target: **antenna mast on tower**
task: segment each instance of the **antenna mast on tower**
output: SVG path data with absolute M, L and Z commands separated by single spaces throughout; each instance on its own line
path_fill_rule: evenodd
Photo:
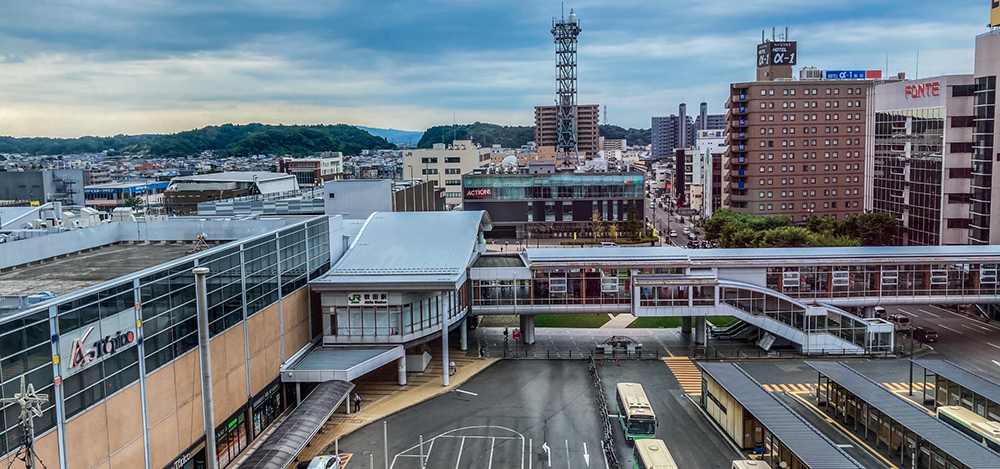
M 566 163 L 571 163 L 575 166 L 578 161 L 577 134 L 577 53 L 578 35 L 582 32 L 575 13 L 572 8 L 568 18 L 562 17 L 557 22 L 554 18 L 551 33 L 553 34 L 556 48 L 556 70 L 558 119 L 556 152 L 557 157 L 561 155 Z

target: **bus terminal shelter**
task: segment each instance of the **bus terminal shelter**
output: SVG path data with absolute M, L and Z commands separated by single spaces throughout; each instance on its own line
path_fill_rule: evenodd
M 706 363 L 698 363 L 702 371 L 702 381 L 701 406 L 740 448 L 759 454 L 768 462 L 767 467 L 786 467 L 790 469 L 860 469 L 864 467 L 765 389 L 741 368 L 733 363 Z
M 1000 385 L 947 360 L 923 359 L 913 359 L 912 362 L 924 370 L 923 381 L 925 383 L 923 399 L 924 405 L 933 405 L 935 409 L 939 406 L 961 406 L 991 421 L 1000 421 Z
M 848 429 L 852 428 L 869 443 L 873 442 L 877 451 L 884 448 L 889 457 L 897 459 L 902 467 L 912 467 L 918 469 L 1000 469 L 1000 455 L 979 444 L 919 406 L 904 399 L 841 362 L 821 361 L 805 362 L 818 372 L 817 403 L 830 415 L 841 420 Z

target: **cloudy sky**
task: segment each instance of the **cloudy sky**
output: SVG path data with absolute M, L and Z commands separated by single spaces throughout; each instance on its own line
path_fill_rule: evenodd
M 533 106 L 554 102 L 554 48 L 550 31 L 552 17 L 560 15 L 560 2 L 546 0 L 498 1 L 463 0 L 413 1 L 355 0 L 0 0 L 0 136 L 67 136 L 173 132 L 217 123 L 342 123 L 420 131 L 432 125 L 477 121 L 531 125 Z M 972 72 L 974 36 L 986 30 L 988 0 L 613 0 L 583 0 L 565 5 L 576 9 L 583 29 L 579 49 L 579 102 L 607 105 L 611 124 L 648 128 L 651 116 L 675 113 L 679 103 L 709 102 L 711 111 L 721 113 L 730 82 L 753 80 L 755 49 L 763 28 L 791 26 L 791 38 L 798 41 L 799 64 L 828 69 L 885 69 L 887 53 L 890 73 L 915 74 L 918 49 L 920 76 Z

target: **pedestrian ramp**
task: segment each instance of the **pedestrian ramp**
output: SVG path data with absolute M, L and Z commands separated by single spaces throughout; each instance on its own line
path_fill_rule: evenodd
M 679 383 L 685 393 L 693 395 L 700 395 L 702 383 L 701 372 L 689 357 L 663 357 L 662 359 Z

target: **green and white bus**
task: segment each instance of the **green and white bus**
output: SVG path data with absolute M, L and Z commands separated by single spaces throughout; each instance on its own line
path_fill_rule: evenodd
M 636 383 L 618 383 L 616 397 L 618 418 L 625 434 L 626 440 L 630 442 L 635 440 L 653 438 L 656 430 L 657 422 L 649 401 L 641 385 Z
M 633 469 L 679 469 L 672 457 L 664 442 L 658 439 L 643 439 L 635 442 L 633 453 Z
M 937 408 L 937 417 L 941 420 L 951 425 L 994 451 L 1000 452 L 1000 422 L 991 421 L 961 406 L 941 406 Z

